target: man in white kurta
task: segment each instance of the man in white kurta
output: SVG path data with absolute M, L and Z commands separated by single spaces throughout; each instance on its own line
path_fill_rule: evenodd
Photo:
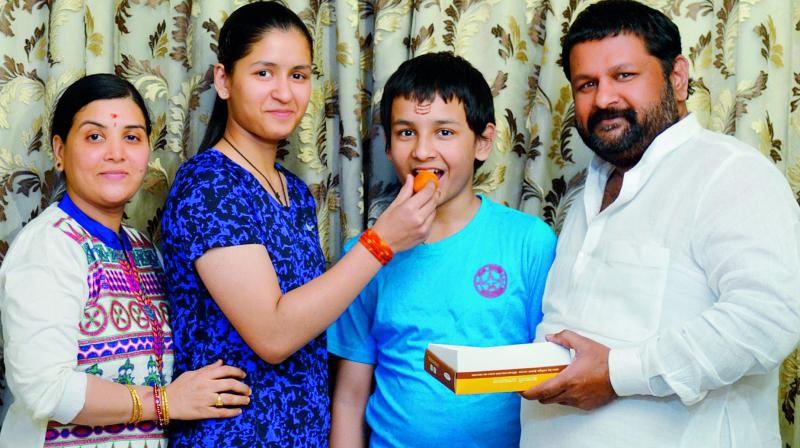
M 574 202 L 560 234 L 556 258 L 549 275 L 543 303 L 544 318 L 537 330 L 537 341 L 549 339 L 575 349 L 574 363 L 557 378 L 527 391 L 522 407 L 522 447 L 779 447 L 777 367 L 798 341 L 800 329 L 800 216 L 795 199 L 782 175 L 761 153 L 735 139 L 705 130 L 685 108 L 688 65 L 682 55 L 675 57 L 671 74 L 663 77 L 658 59 L 647 51 L 647 33 L 624 28 L 618 34 L 573 43 L 565 58 L 576 104 L 576 120 L 583 139 L 598 154 L 591 163 L 583 195 Z M 639 147 L 622 137 L 637 125 L 622 114 L 599 112 L 632 109 L 639 124 L 643 124 Z M 647 117 L 656 122 L 672 108 L 677 116 L 648 138 Z M 621 12 L 600 3 L 592 12 L 594 19 L 610 21 Z M 647 91 L 659 83 L 648 72 L 659 71 L 664 85 L 648 97 Z M 637 18 L 649 14 L 633 11 Z

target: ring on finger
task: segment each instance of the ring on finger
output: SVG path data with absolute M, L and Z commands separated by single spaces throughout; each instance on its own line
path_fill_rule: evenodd
M 221 393 L 217 393 L 216 395 L 216 399 L 213 405 L 215 407 L 219 408 L 224 406 L 224 404 L 222 400 L 222 395 Z

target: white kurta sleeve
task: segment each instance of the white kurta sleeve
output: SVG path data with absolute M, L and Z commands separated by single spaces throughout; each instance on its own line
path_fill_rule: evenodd
M 23 230 L 12 245 L 0 270 L 0 314 L 4 339 L 4 357 L 7 381 L 15 401 L 21 403 L 36 420 L 53 419 L 62 423 L 70 423 L 84 406 L 86 391 L 86 374 L 77 371 L 78 336 L 82 310 L 88 293 L 87 276 L 88 270 L 86 257 L 81 248 L 65 234 L 50 224 L 33 223 L 32 227 Z
M 800 338 L 800 229 L 797 206 L 785 180 L 769 162 L 754 153 L 729 159 L 714 172 L 699 200 L 692 225 L 691 248 L 695 260 L 706 275 L 708 287 L 718 299 L 715 304 L 681 326 L 664 331 L 636 346 L 612 349 L 609 355 L 609 370 L 613 387 L 619 396 L 640 395 L 666 396 L 676 394 L 685 404 L 690 405 L 702 400 L 708 391 L 732 384 L 747 375 L 767 373 L 777 367 L 795 346 Z

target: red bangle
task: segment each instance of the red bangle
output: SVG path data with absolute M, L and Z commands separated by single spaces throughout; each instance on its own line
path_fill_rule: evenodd
M 165 427 L 164 423 L 164 419 L 161 400 L 160 390 L 159 386 L 153 386 L 153 396 L 156 415 L 159 426 Z
M 394 253 L 389 245 L 379 237 L 375 231 L 371 229 L 368 229 L 360 235 L 359 241 L 382 265 L 386 265 L 393 257 Z
M 159 389 L 161 401 L 160 403 L 161 407 L 162 419 L 163 417 L 162 427 L 166 428 L 169 425 L 170 421 L 169 409 L 167 395 L 165 386 L 161 386 Z

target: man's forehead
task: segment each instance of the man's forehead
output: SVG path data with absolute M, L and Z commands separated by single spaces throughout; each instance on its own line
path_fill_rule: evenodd
M 595 50 L 599 48 L 616 49 L 624 49 L 629 51 L 638 50 L 649 55 L 644 38 L 638 34 L 626 32 L 621 32 L 616 34 L 612 34 L 596 39 L 590 39 L 575 44 L 570 53 L 571 58 L 576 52 L 576 50 L 585 50 L 588 48 Z
M 622 33 L 615 35 L 610 35 L 600 39 L 583 41 L 575 45 L 570 52 L 569 59 L 571 71 L 584 67 L 595 67 L 602 66 L 607 68 L 627 64 L 641 63 L 651 59 L 657 59 L 649 53 L 642 38 L 637 35 L 629 33 Z

